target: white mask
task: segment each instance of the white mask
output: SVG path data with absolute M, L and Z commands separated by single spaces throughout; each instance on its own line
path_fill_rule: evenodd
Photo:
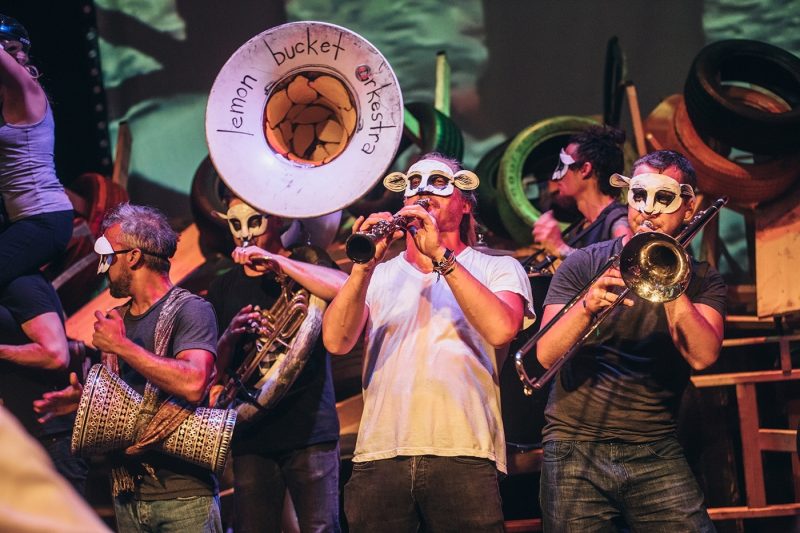
M 99 262 L 97 272 L 98 275 L 107 272 L 111 265 L 115 252 L 111 244 L 103 234 L 100 238 L 95 241 L 94 250 L 99 256 Z
M 628 187 L 627 201 L 629 205 L 641 213 L 652 216 L 662 213 L 667 214 L 677 211 L 681 205 L 683 197 L 694 198 L 693 188 L 688 184 L 682 184 L 670 176 L 653 173 L 643 173 L 630 178 L 614 173 L 610 178 L 611 185 L 620 188 Z
M 559 154 L 559 161 L 551 176 L 551 181 L 559 181 L 565 176 L 569 169 L 569 166 L 577 162 L 576 160 L 562 148 Z
M 387 175 L 384 179 L 384 186 L 391 191 L 399 192 L 404 190 L 404 197 L 408 198 L 422 193 L 426 193 L 444 197 L 450 196 L 453 192 L 455 187 L 465 191 L 476 189 L 479 183 L 478 176 L 467 170 L 461 170 L 454 174 L 448 165 L 441 161 L 433 159 L 424 159 L 411 166 L 407 174 L 396 172 Z
M 129 248 L 121 250 L 114 250 L 110 242 L 103 234 L 101 237 L 96 240 L 94 246 L 94 251 L 100 256 L 98 265 L 97 274 L 102 274 L 108 271 L 113 261 L 113 257 L 118 254 L 127 253 L 138 248 Z M 155 253 L 139 248 L 142 254 L 146 254 L 166 260 L 170 260 L 167 256 Z
M 217 215 L 228 221 L 229 228 L 234 237 L 247 241 L 252 241 L 252 239 L 266 233 L 268 222 L 266 215 L 257 211 L 247 204 L 243 202 L 230 207 L 225 215 L 217 211 Z

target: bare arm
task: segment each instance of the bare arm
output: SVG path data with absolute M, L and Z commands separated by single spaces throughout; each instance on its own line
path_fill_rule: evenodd
M 22 324 L 22 330 L 31 342 L 26 344 L 16 346 L 0 344 L 0 358 L 20 365 L 51 370 L 61 370 L 66 369 L 69 363 L 69 352 L 63 325 L 55 312 L 47 312 L 30 319 Z
M 372 273 L 370 269 L 362 265 L 354 265 L 353 270 L 339 292 L 327 308 L 323 317 L 322 330 L 323 341 L 326 349 L 331 353 L 337 355 L 347 354 L 354 347 L 364 328 L 368 317 L 368 309 L 365 302 L 367 290 Z
M 558 257 L 564 257 L 574 250 L 564 242 L 560 226 L 551 211 L 547 211 L 540 216 L 534 223 L 531 233 L 534 242 L 540 245 L 545 251 L 547 255 L 552 255 Z
M 331 301 L 339 291 L 347 278 L 347 274 L 335 269 L 291 259 L 278 254 L 273 254 L 255 246 L 244 248 L 236 248 L 232 255 L 235 262 L 246 265 L 258 271 L 264 271 L 266 267 L 258 264 L 258 262 L 252 262 L 252 258 L 265 256 L 277 262 L 283 272 L 296 281 L 306 289 L 316 296 L 326 301 Z
M 99 311 L 94 312 L 96 319 L 93 343 L 96 348 L 102 351 L 116 354 L 130 365 L 135 370 L 163 391 L 193 403 L 199 403 L 204 396 L 208 382 L 214 375 L 214 355 L 206 350 L 196 349 L 185 350 L 178 353 L 175 358 L 161 357 L 141 347 L 125 337 L 122 319 L 117 311 L 113 310 L 106 317 Z
M 682 294 L 678 299 L 664 304 L 670 333 L 674 344 L 689 364 L 695 370 L 702 370 L 713 364 L 718 358 L 723 338 L 723 328 L 724 320 L 721 314 L 711 307 L 704 304 L 693 304 L 686 295 Z
M 449 274 L 445 278 L 465 316 L 471 325 L 493 346 L 501 346 L 511 342 L 521 328 L 524 311 L 524 302 L 523 297 L 516 293 L 508 291 L 502 291 L 494 293 L 473 276 L 464 267 L 456 266 L 455 270 Z
M 2 113 L 6 122 L 17 125 L 26 124 L 34 124 L 43 118 L 46 108 L 46 96 L 40 85 L 30 74 L 11 54 L 17 52 L 10 48 L 6 50 L 0 50 L 0 84 L 3 100 Z
M 365 303 L 367 291 L 374 269 L 383 259 L 390 243 L 391 239 L 384 239 L 376 243 L 376 249 L 374 259 L 365 264 L 354 264 L 350 275 L 346 280 L 336 296 L 327 308 L 323 317 L 322 332 L 324 346 L 331 354 L 338 355 L 346 354 L 354 347 L 365 327 L 369 314 L 369 310 Z M 393 218 L 390 213 L 383 212 L 370 215 L 366 220 L 360 216 L 354 223 L 353 232 L 366 231 L 373 225 L 381 220 L 389 221 Z M 401 237 L 403 232 L 396 232 L 392 239 Z
M 590 325 L 593 316 L 598 314 L 617 299 L 617 295 L 613 291 L 615 286 L 621 288 L 625 286 L 618 270 L 612 268 L 605 275 L 598 279 L 581 300 L 577 303 L 551 327 L 549 331 L 542 336 L 536 347 L 537 358 L 544 368 L 548 368 L 563 355 L 579 340 L 586 328 Z M 549 323 L 553 318 L 565 305 L 545 305 L 542 320 L 543 326 Z M 624 299 L 623 304 L 631 307 L 634 302 L 629 299 Z

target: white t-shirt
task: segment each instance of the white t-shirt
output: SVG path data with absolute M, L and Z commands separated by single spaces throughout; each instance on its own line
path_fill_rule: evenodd
M 499 373 L 494 348 L 469 324 L 444 278 L 438 281 L 435 273 L 424 274 L 407 262 L 402 254 L 376 267 L 369 285 L 366 298 L 369 314 L 365 332 L 366 338 L 362 379 L 364 406 L 353 462 L 359 462 L 412 455 L 467 456 L 486 458 L 494 461 L 498 470 L 506 472 L 505 442 L 500 409 Z M 514 258 L 490 256 L 467 248 L 457 255 L 458 263 L 493 292 L 508 291 L 520 294 L 526 301 L 526 314 L 532 314 L 532 297 L 528 279 L 521 265 Z

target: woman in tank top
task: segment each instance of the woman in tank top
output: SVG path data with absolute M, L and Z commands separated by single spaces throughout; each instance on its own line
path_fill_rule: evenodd
M 72 233 L 72 205 L 56 175 L 53 156 L 54 142 L 54 120 L 47 97 L 38 80 L 38 71 L 29 62 L 30 39 L 24 27 L 11 17 L 0 14 L 0 189 L 2 220 L 0 227 L 0 289 L 20 275 L 38 269 L 64 251 Z

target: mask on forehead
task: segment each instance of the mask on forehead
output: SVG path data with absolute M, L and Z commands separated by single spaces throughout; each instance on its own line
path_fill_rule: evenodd
M 551 181 L 559 181 L 565 176 L 569 169 L 569 166 L 577 162 L 576 160 L 562 148 L 559 154 L 559 161 L 551 177 Z
M 675 212 L 681 205 L 682 197 L 693 198 L 695 194 L 690 184 L 682 184 L 670 176 L 653 173 L 644 173 L 630 178 L 614 173 L 610 178 L 611 185 L 620 188 L 628 187 L 627 201 L 629 205 L 640 212 L 648 215 L 667 214 Z
M 405 191 L 404 196 L 408 198 L 422 193 L 426 193 L 444 197 L 450 196 L 456 187 L 464 191 L 473 190 L 478 187 L 479 179 L 473 172 L 466 170 L 459 171 L 454 174 L 448 165 L 441 161 L 430 159 L 425 159 L 412 165 L 407 174 L 396 172 L 387 175 L 384 179 L 384 186 L 388 189 L 395 192 Z
M 234 205 L 229 208 L 226 214 L 217 212 L 217 215 L 228 221 L 229 228 L 234 237 L 247 241 L 266 233 L 268 222 L 268 216 L 257 211 L 247 204 L 242 202 Z

